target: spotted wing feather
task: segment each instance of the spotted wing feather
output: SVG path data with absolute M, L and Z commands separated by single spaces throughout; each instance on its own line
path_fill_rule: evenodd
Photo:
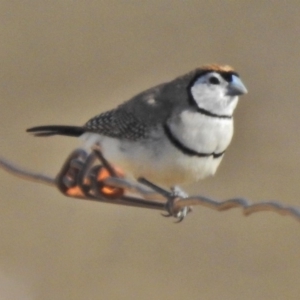
M 111 110 L 98 115 L 89 120 L 84 126 L 85 130 L 89 132 L 93 132 L 105 135 L 110 137 L 122 139 L 135 140 L 141 139 L 147 137 L 147 125 L 141 121 L 133 114 L 124 110 L 117 108 L 118 109 Z

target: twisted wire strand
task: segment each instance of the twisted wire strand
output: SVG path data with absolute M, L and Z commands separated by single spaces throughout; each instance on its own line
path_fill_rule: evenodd
M 248 215 L 258 212 L 270 211 L 293 217 L 300 222 L 300 208 L 283 204 L 277 201 L 273 200 L 262 201 L 254 203 L 247 199 L 238 197 L 221 201 L 208 197 L 200 195 L 192 196 L 178 199 L 174 204 L 174 208 L 179 210 L 185 208 L 183 207 L 200 205 L 212 209 L 219 211 L 224 211 L 230 209 L 239 207 L 243 210 L 243 214 L 247 216 Z M 115 187 L 122 188 L 129 192 L 138 194 L 144 198 L 135 198 L 139 203 L 138 207 L 143 207 L 143 201 L 151 200 L 155 203 L 161 203 L 166 200 L 165 196 L 148 188 L 137 182 L 130 182 L 126 179 L 109 177 L 109 178 L 105 179 L 105 183 Z M 24 169 L 12 163 L 5 159 L 0 157 L 0 168 L 10 173 L 15 176 L 20 177 L 23 179 L 34 181 L 52 186 L 56 185 L 53 177 Z M 106 202 L 114 203 L 116 199 L 106 199 Z M 150 208 L 162 210 L 162 206 L 154 206 Z M 122 203 L 122 201 L 117 204 L 130 205 L 132 204 L 126 202 Z M 145 207 L 149 208 L 146 204 Z
M 34 181 L 53 186 L 55 185 L 55 179 L 47 175 L 27 170 L 24 169 L 16 165 L 1 157 L 0 158 L 0 168 L 1 168 L 15 176 L 19 177 L 23 179 Z
M 206 196 L 200 195 L 195 195 L 180 199 L 174 204 L 175 208 L 179 210 L 187 206 L 194 206 L 199 205 L 213 209 L 219 211 L 223 211 L 239 207 L 243 209 L 243 214 L 247 216 L 257 212 L 271 211 L 276 212 L 282 215 L 288 215 L 293 217 L 300 222 L 300 208 L 286 205 L 275 200 L 269 200 L 253 203 L 249 200 L 245 198 L 239 197 L 229 199 L 221 201 Z M 128 188 L 132 191 L 138 193 L 143 196 L 153 198 L 151 197 L 163 196 L 153 192 L 150 192 L 139 185 L 140 184 L 130 183 L 123 179 L 115 178 L 108 178 L 106 182 L 111 185 L 123 188 Z

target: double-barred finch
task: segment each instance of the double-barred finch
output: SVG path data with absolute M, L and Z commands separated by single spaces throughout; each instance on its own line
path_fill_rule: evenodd
M 83 127 L 58 125 L 33 127 L 27 130 L 38 136 L 50 136 L 54 135 L 77 136 L 83 139 L 88 147 L 96 143 L 100 145 L 104 156 L 111 162 L 136 177 L 142 176 L 148 179 L 163 185 L 172 185 L 187 182 L 193 182 L 214 174 L 218 167 L 231 141 L 233 133 L 233 113 L 238 102 L 238 96 L 247 93 L 246 88 L 236 72 L 230 66 L 212 65 L 207 65 L 190 72 L 171 81 L 151 88 L 133 97 L 116 108 L 98 115 L 91 119 Z

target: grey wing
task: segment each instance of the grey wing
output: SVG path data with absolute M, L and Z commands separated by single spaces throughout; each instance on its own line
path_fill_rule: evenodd
M 115 138 L 131 140 L 134 141 L 150 137 L 153 132 L 156 134 L 162 130 L 166 122 L 172 114 L 174 108 L 181 109 L 181 103 L 186 103 L 181 100 L 186 98 L 186 90 L 184 78 L 180 78 L 168 83 L 164 83 L 149 89 L 135 96 L 115 109 L 103 113 L 96 116 L 91 119 L 83 126 L 75 126 L 55 125 L 39 126 L 31 128 L 27 130 L 37 136 L 49 136 L 56 135 L 79 136 L 87 132 L 93 132 Z
M 123 139 L 134 140 L 142 139 L 147 137 L 147 125 L 141 121 L 131 113 L 124 110 L 120 107 L 109 111 L 108 111 L 96 116 L 87 122 L 84 127 L 89 131 L 95 132 L 110 137 Z
M 152 130 L 162 125 L 169 116 L 172 106 L 168 98 L 163 97 L 162 92 L 165 84 L 160 85 L 155 87 L 141 93 L 121 105 L 115 109 L 108 111 L 96 116 L 87 122 L 84 127 L 88 131 L 96 132 L 111 137 L 132 140 L 137 140 L 147 138 L 151 134 Z

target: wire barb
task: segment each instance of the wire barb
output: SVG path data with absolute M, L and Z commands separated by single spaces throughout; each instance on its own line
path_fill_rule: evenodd
M 172 216 L 178 219 L 176 223 L 182 221 L 191 210 L 191 206 L 201 205 L 219 211 L 223 211 L 238 207 L 242 208 L 243 212 L 246 216 L 257 212 L 270 211 L 276 212 L 282 215 L 286 215 L 291 216 L 300 222 L 300 208 L 289 206 L 273 200 L 253 203 L 244 198 L 234 198 L 222 201 L 218 201 L 209 197 L 200 195 L 194 196 L 189 196 L 177 187 L 173 188 L 169 191 L 163 189 L 141 177 L 137 182 L 132 182 L 125 178 L 116 177 L 115 171 L 103 156 L 97 147 L 97 151 L 93 151 L 89 155 L 85 150 L 79 149 L 73 151 L 67 159 L 61 170 L 55 178 L 39 173 L 26 170 L 0 157 L 0 168 L 16 176 L 29 180 L 57 187 L 65 196 L 86 200 L 90 200 L 128 206 L 161 210 L 166 212 L 165 216 Z M 116 193 L 117 197 L 110 197 L 106 194 L 103 194 L 100 188 L 107 185 L 125 193 Z M 103 164 L 108 168 L 109 177 L 99 181 L 99 172 Z M 101 161 L 102 165 L 94 165 L 97 159 Z

